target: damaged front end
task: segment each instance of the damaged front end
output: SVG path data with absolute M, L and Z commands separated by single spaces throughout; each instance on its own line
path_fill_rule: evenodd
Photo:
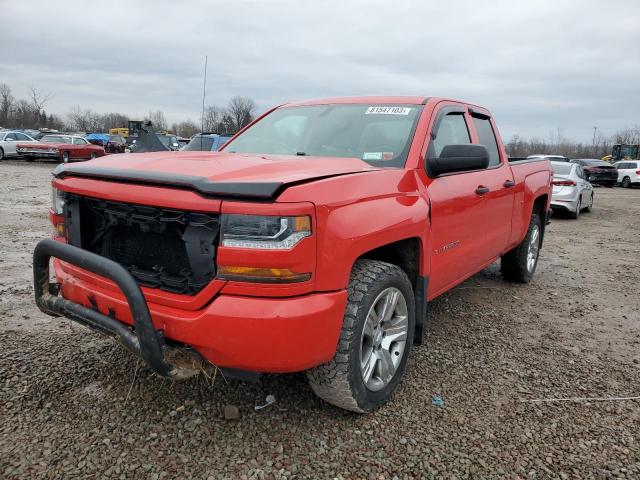
M 185 379 L 200 373 L 203 364 L 196 355 L 191 361 L 185 361 L 184 354 L 173 364 L 162 332 L 154 328 L 147 304 L 138 284 L 131 274 L 122 266 L 114 261 L 80 248 L 51 239 L 45 239 L 38 243 L 34 251 L 33 266 L 35 299 L 40 310 L 49 315 L 65 317 L 116 338 L 129 350 L 143 359 L 152 370 L 159 375 L 174 379 Z M 56 284 L 50 282 L 49 265 L 51 258 L 56 258 L 113 281 L 125 296 L 133 317 L 133 328 L 117 320 L 98 311 L 68 300 L 58 295 Z

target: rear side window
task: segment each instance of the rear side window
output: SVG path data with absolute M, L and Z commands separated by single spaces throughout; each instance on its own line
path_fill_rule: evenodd
M 435 139 L 432 141 L 433 153 L 434 157 L 439 157 L 442 150 L 445 146 L 450 145 L 470 144 L 471 142 L 467 126 L 463 114 L 450 113 L 443 118 L 437 130 Z
M 489 118 L 480 118 L 474 116 L 473 119 L 474 126 L 478 134 L 480 144 L 485 145 L 489 153 L 489 167 L 500 165 L 500 158 L 499 151 L 495 135 L 490 122 Z

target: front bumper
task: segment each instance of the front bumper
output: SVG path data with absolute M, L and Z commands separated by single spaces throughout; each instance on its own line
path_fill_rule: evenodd
M 36 248 L 34 255 L 34 276 L 37 304 L 45 313 L 64 316 L 118 337 L 127 348 L 143 358 L 152 369 L 163 376 L 177 377 L 188 376 L 166 360 L 164 353 L 167 342 L 191 347 L 211 363 L 222 368 L 275 373 L 300 371 L 328 362 L 334 355 L 342 325 L 347 295 L 345 290 L 283 298 L 267 298 L 231 295 L 219 295 L 201 310 L 192 311 L 147 302 L 138 285 L 124 268 L 112 261 L 78 248 L 52 240 L 43 240 Z M 49 293 L 48 274 L 48 257 L 55 257 L 111 280 L 115 287 L 108 289 L 70 275 L 57 260 L 54 264 L 57 278 L 60 283 L 60 297 Z M 99 270 L 96 264 L 104 265 Z
M 23 150 L 17 151 L 17 155 L 24 156 L 31 156 L 45 158 L 60 158 L 60 152 L 49 152 L 41 150 L 33 149 L 28 150 Z

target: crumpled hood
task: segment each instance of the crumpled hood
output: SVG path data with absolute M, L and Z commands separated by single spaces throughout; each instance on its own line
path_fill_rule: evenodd
M 380 170 L 357 158 L 343 158 L 241 154 L 221 152 L 152 152 L 112 155 L 91 161 L 73 164 L 61 164 L 53 172 L 54 176 L 61 178 L 71 176 L 98 178 L 127 182 L 146 183 L 190 188 L 205 194 L 234 197 L 273 198 L 289 185 L 340 175 Z

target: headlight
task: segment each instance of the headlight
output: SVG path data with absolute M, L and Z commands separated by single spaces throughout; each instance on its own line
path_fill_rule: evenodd
M 57 215 L 62 215 L 64 212 L 64 207 L 65 201 L 64 192 L 61 191 L 52 186 L 52 211 Z
M 261 216 L 234 214 L 222 215 L 221 224 L 222 228 L 221 245 L 227 247 L 235 247 L 257 249 L 278 249 L 282 250 L 291 249 L 304 238 L 311 235 L 311 218 L 307 216 L 284 217 L 276 216 Z

